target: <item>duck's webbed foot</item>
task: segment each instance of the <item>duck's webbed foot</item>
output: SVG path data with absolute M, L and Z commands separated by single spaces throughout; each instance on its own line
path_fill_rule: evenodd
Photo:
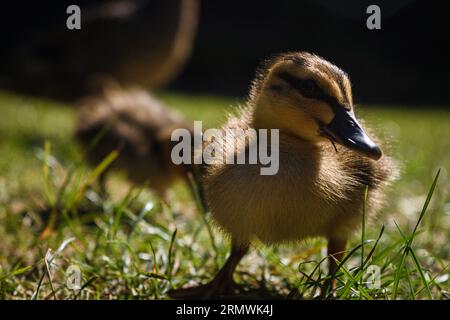
M 248 250 L 248 246 L 245 247 L 233 245 L 231 253 L 225 264 L 212 281 L 206 284 L 195 287 L 176 289 L 178 290 L 171 290 L 167 293 L 171 298 L 178 299 L 210 299 L 234 295 L 238 288 L 237 284 L 233 281 L 233 274 L 236 267 L 239 262 Z

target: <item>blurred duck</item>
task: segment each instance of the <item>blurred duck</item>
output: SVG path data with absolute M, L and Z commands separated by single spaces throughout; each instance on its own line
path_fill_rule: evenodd
M 160 102 L 143 90 L 138 88 L 122 88 L 116 85 L 108 85 L 100 95 L 87 98 L 81 103 L 78 113 L 78 121 L 75 135 L 87 149 L 87 160 L 91 165 L 96 166 L 109 154 L 116 149 L 120 154 L 99 178 L 101 190 L 105 193 L 105 183 L 106 175 L 109 170 L 120 170 L 126 172 L 130 181 L 136 184 L 149 183 L 149 187 L 165 198 L 169 186 L 177 179 L 188 181 L 189 166 L 177 166 L 172 163 L 170 155 L 172 148 L 175 143 L 171 141 L 171 134 L 174 129 L 179 128 L 191 129 L 181 116 L 174 112 L 169 110 Z
M 230 236 L 232 244 L 231 254 L 222 268 L 209 283 L 195 287 L 185 288 L 170 291 L 169 295 L 174 298 L 208 298 L 233 294 L 236 288 L 233 278 L 234 269 L 247 252 L 252 239 L 256 238 L 269 245 L 295 242 L 310 237 L 325 237 L 328 241 L 329 273 L 334 274 L 345 251 L 348 238 L 361 224 L 365 190 L 368 186 L 367 215 L 372 216 L 380 208 L 383 197 L 383 187 L 393 180 L 397 171 L 393 160 L 386 156 L 382 157 L 382 151 L 355 117 L 351 86 L 348 75 L 336 66 L 320 57 L 306 52 L 295 52 L 280 55 L 267 62 L 258 74 L 252 86 L 247 105 L 237 117 L 231 117 L 223 129 L 230 133 L 232 128 L 279 129 L 279 172 L 274 175 L 260 175 L 261 164 L 211 164 L 203 168 L 202 182 L 207 204 L 217 225 Z M 248 151 L 249 141 L 234 150 L 235 154 Z M 232 143 L 240 137 L 231 139 L 227 136 L 226 144 Z M 330 281 L 326 288 L 334 287 Z
M 21 3 L 11 2 L 9 6 L 0 11 L 0 38 L 9 40 L 2 42 L 0 53 L 0 88 L 17 91 L 22 94 L 73 102 L 95 90 L 98 78 L 113 78 L 125 85 L 134 84 L 153 90 L 165 87 L 176 78 L 190 57 L 196 34 L 199 17 L 200 0 L 167 0 L 163 1 L 135 0 L 85 0 L 77 4 L 81 9 L 82 28 L 70 33 L 65 27 L 59 28 L 54 26 L 61 23 L 61 12 L 65 12 L 69 4 L 60 2 L 54 6 L 47 6 L 44 11 L 39 3 L 30 2 L 25 11 Z M 22 22 L 19 26 L 15 24 L 16 18 L 20 15 Z

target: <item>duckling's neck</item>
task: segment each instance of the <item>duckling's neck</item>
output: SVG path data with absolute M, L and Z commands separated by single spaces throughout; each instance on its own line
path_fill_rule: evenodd
M 257 130 L 260 129 L 267 129 L 270 136 L 270 130 L 275 129 L 279 129 L 280 140 L 285 140 L 290 142 L 293 146 L 296 145 L 302 149 L 310 149 L 311 151 L 320 149 L 320 144 L 316 142 L 309 140 L 295 134 L 288 129 L 287 128 L 283 128 L 282 124 L 277 122 L 275 117 L 268 117 L 264 112 L 265 106 L 259 106 L 255 103 L 256 104 L 249 104 L 247 109 L 244 110 L 241 119 L 244 119 L 247 123 L 248 126 Z

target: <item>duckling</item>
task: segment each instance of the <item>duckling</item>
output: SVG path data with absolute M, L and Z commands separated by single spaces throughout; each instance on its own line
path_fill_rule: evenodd
M 166 108 L 162 103 L 142 89 L 136 87 L 132 88 L 123 88 L 113 83 L 109 83 L 104 89 L 102 94 L 84 99 L 78 110 L 78 118 L 75 135 L 87 149 L 87 160 L 91 165 L 96 166 L 113 150 L 119 150 L 119 156 L 99 178 L 101 191 L 105 193 L 105 183 L 107 172 L 111 170 L 120 170 L 125 171 L 130 181 L 136 184 L 142 184 L 149 182 L 151 188 L 164 198 L 169 187 L 175 180 L 180 179 L 187 182 L 190 169 L 189 165 L 175 166 L 171 160 L 170 155 L 174 142 L 171 141 L 171 132 L 177 128 L 184 128 L 192 131 L 191 126 L 178 114 Z M 96 144 L 89 148 L 95 139 L 100 139 Z
M 207 298 L 233 294 L 236 288 L 233 278 L 235 268 L 248 251 L 252 240 L 256 238 L 268 245 L 297 242 L 306 238 L 325 237 L 328 241 L 329 273 L 334 274 L 345 251 L 348 238 L 360 226 L 365 190 L 368 185 L 367 215 L 371 216 L 380 209 L 383 197 L 383 189 L 396 175 L 396 163 L 388 156 L 383 157 L 380 147 L 371 139 L 355 116 L 351 85 L 348 75 L 335 65 L 316 55 L 305 52 L 292 52 L 279 55 L 270 60 L 261 68 L 253 82 L 247 102 L 237 116 L 231 116 L 228 122 L 222 129 L 228 133 L 233 132 L 232 128 L 279 129 L 279 169 L 276 175 L 260 175 L 261 164 L 226 164 L 216 163 L 205 165 L 201 179 L 207 205 L 217 226 L 231 238 L 231 255 L 211 282 L 204 285 L 170 291 L 169 295 L 174 298 Z M 248 151 L 250 141 L 234 149 L 235 155 Z M 226 144 L 232 143 L 240 137 L 227 135 Z

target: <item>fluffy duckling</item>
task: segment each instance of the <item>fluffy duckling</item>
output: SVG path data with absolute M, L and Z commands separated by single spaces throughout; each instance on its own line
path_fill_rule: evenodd
M 371 215 L 379 209 L 383 193 L 381 188 L 394 178 L 396 170 L 393 160 L 386 156 L 382 157 L 382 150 L 369 136 L 355 117 L 350 80 L 346 73 L 331 63 L 316 55 L 304 52 L 294 52 L 280 55 L 267 62 L 258 74 L 252 86 L 247 105 L 237 117 L 232 117 L 222 129 L 231 133 L 231 128 L 279 129 L 279 172 L 274 175 L 260 175 L 260 164 L 226 164 L 214 163 L 203 168 L 202 182 L 207 204 L 217 225 L 230 236 L 232 244 L 231 254 L 225 264 L 212 281 L 204 285 L 172 291 L 168 294 L 175 298 L 206 298 L 232 294 L 235 288 L 233 273 L 237 265 L 249 249 L 252 239 L 256 238 L 269 245 L 293 242 L 312 237 L 325 237 L 328 241 L 329 271 L 332 275 L 337 269 L 336 261 L 342 258 L 349 237 L 361 223 L 365 189 L 368 185 L 367 215 Z M 248 151 L 249 142 L 235 149 L 236 154 Z M 226 144 L 232 143 L 240 137 L 227 137 Z
M 170 155 L 174 142 L 171 141 L 171 134 L 174 129 L 179 128 L 193 129 L 176 113 L 169 110 L 160 102 L 143 90 L 138 88 L 130 88 L 126 89 L 111 84 L 103 90 L 103 94 L 85 99 L 80 106 L 78 113 L 78 121 L 75 135 L 87 148 L 87 161 L 94 166 L 98 164 L 113 150 L 119 150 L 119 156 L 111 165 L 108 170 L 115 169 L 125 171 L 130 181 L 137 184 L 143 184 L 149 181 L 149 186 L 161 196 L 165 196 L 165 190 L 178 178 L 188 181 L 189 166 L 175 166 L 171 160 Z M 103 193 L 105 190 L 105 181 L 107 170 L 98 178 Z M 89 147 L 95 139 L 99 139 L 93 146 Z

